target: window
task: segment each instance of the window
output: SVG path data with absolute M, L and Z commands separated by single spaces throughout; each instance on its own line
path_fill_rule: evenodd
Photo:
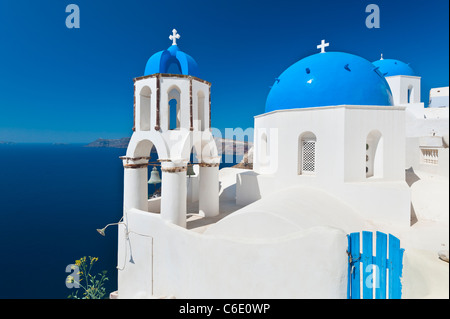
M 307 132 L 302 134 L 299 138 L 299 144 L 298 146 L 299 152 L 298 175 L 315 175 L 317 167 L 316 166 L 316 136 L 311 132 Z
M 167 119 L 168 121 L 167 126 L 169 130 L 179 129 L 180 127 L 180 118 L 181 114 L 180 99 L 181 94 L 179 89 L 176 87 L 174 87 L 168 91 L 168 101 L 169 99 L 167 113 L 168 118 Z
M 413 86 L 410 85 L 408 88 L 407 93 L 407 102 L 408 104 L 414 102 L 412 101 L 413 99 L 413 93 L 414 89 Z
M 169 128 L 170 130 L 177 129 L 179 125 L 178 124 L 178 118 L 177 114 L 178 108 L 177 104 L 178 104 L 176 99 L 171 99 L 169 102 Z

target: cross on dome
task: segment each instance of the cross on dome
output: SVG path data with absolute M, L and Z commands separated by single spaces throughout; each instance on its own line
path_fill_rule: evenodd
M 178 34 L 176 29 L 173 29 L 172 31 L 172 35 L 169 36 L 169 39 L 173 41 L 172 45 L 177 45 L 176 40 L 180 38 L 180 34 Z
M 324 53 L 325 51 L 325 47 L 328 47 L 329 45 L 329 43 L 325 43 L 325 40 L 321 40 L 321 44 L 317 46 L 317 49 L 321 49 L 321 52 L 319 53 Z
M 381 60 L 383 60 L 383 54 L 381 53 L 380 61 Z

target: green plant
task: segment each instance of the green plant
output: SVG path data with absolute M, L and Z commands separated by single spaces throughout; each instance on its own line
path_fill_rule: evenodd
M 82 297 L 78 296 L 79 289 L 78 289 L 67 297 L 73 299 L 102 299 L 106 293 L 104 285 L 108 279 L 106 276 L 107 271 L 105 270 L 98 274 L 93 276 L 90 273 L 94 264 L 98 261 L 98 258 L 89 256 L 89 261 L 87 261 L 86 255 L 78 260 L 77 259 L 72 267 L 73 270 L 78 270 L 75 276 L 67 276 L 67 283 L 74 283 L 84 290 Z M 78 282 L 75 278 L 79 278 Z

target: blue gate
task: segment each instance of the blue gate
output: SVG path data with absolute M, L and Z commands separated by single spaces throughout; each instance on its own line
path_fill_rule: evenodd
M 348 234 L 348 276 L 347 299 L 381 299 L 401 299 L 402 290 L 401 279 L 402 275 L 404 249 L 400 248 L 400 240 L 391 234 L 387 235 L 381 232 L 376 231 L 376 257 L 373 253 L 373 232 L 362 231 L 362 253 L 360 250 L 360 232 Z

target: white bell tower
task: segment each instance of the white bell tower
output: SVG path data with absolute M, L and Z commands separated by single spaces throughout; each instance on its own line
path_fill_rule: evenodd
M 219 190 L 218 173 L 220 161 L 214 139 L 211 133 L 211 83 L 198 78 L 198 66 L 194 59 L 180 50 L 175 41 L 181 37 L 174 28 L 169 38 L 172 42 L 172 46 L 153 55 L 147 63 L 145 75 L 134 79 L 134 131 L 128 147 L 126 156 L 122 158 L 125 170 L 124 213 L 133 208 L 149 212 L 160 213 L 161 218 L 182 227 L 186 227 L 186 202 L 187 190 L 186 173 L 192 152 L 196 151 L 199 168 L 199 214 L 206 216 L 214 216 L 219 214 Z M 161 168 L 162 176 L 160 203 L 156 205 L 147 198 L 147 168 L 151 150 L 154 146 L 158 154 L 158 164 Z M 169 70 L 177 70 L 179 73 L 165 73 Z
M 373 63 L 379 70 L 381 74 L 385 76 L 385 78 L 389 85 L 392 93 L 394 105 L 399 106 L 404 106 L 417 117 L 422 118 L 424 113 L 424 103 L 421 102 L 421 77 L 417 76 L 409 65 L 401 61 L 392 59 L 384 59 L 381 53 L 381 58 Z

